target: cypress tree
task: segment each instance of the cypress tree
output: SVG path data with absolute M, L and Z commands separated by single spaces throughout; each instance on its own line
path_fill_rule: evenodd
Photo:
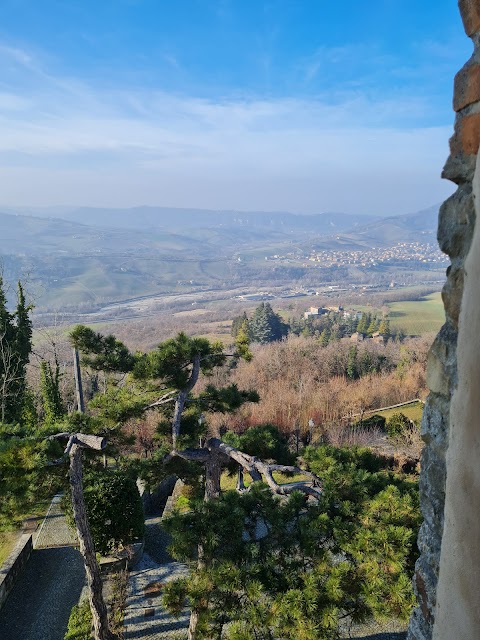
M 26 370 L 32 346 L 32 323 L 29 315 L 32 308 L 26 304 L 22 285 L 18 282 L 17 305 L 16 310 L 12 315 L 7 308 L 7 301 L 2 278 L 0 278 L 0 421 L 8 423 L 21 422 L 26 390 Z
M 352 345 L 349 350 L 346 372 L 348 378 L 353 379 L 358 378 L 357 357 L 357 345 Z
M 49 362 L 42 361 L 40 367 L 40 384 L 45 426 L 51 426 L 64 415 L 65 411 L 63 405 L 60 390 L 60 375 L 58 363 L 57 362 L 54 369 Z

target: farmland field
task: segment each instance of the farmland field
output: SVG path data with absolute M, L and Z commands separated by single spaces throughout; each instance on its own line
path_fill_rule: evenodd
M 390 303 L 389 306 L 390 310 L 389 317 L 392 330 L 397 330 L 401 329 L 406 335 L 419 335 L 430 332 L 438 332 L 445 319 L 443 305 L 440 293 L 433 293 L 418 301 L 406 301 Z

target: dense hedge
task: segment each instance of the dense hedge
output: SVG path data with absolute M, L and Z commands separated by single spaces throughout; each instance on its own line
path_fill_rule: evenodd
M 142 501 L 135 480 L 128 475 L 121 471 L 109 470 L 87 470 L 84 477 L 84 496 L 90 529 L 94 542 L 96 551 L 105 555 L 143 537 L 144 529 L 144 515 Z M 67 493 L 66 502 L 66 509 L 69 520 L 73 525 L 71 498 Z

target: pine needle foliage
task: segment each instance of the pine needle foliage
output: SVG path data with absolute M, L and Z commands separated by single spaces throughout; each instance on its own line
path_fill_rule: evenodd
M 294 493 L 287 498 L 274 497 L 264 485 L 255 484 L 248 493 L 226 492 L 216 501 L 191 500 L 191 510 L 186 514 L 175 513 L 165 524 L 172 537 L 171 552 L 177 559 L 191 563 L 190 575 L 166 586 L 165 605 L 178 614 L 188 601 L 199 614 L 198 639 L 225 638 L 229 640 L 271 640 L 278 637 L 287 640 L 333 640 L 339 637 L 341 619 L 347 617 L 353 622 L 394 616 L 406 619 L 413 605 L 411 577 L 417 552 L 415 541 L 420 520 L 416 480 L 383 469 L 383 460 L 366 449 L 307 448 L 305 458 L 311 470 L 324 480 L 324 491 L 319 503 L 312 503 L 299 493 Z

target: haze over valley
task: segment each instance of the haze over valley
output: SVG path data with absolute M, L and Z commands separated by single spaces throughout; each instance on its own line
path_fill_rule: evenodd
M 1 234 L 0 245 L 6 281 L 25 280 L 35 301 L 36 315 L 57 311 L 92 314 L 108 319 L 212 300 L 225 300 L 259 296 L 290 297 L 362 285 L 378 288 L 442 282 L 446 262 L 436 245 L 435 235 L 438 206 L 408 215 L 379 217 L 336 213 L 308 215 L 274 212 L 217 211 L 152 207 L 125 209 L 68 208 L 26 209 L 4 208 L 0 215 Z

